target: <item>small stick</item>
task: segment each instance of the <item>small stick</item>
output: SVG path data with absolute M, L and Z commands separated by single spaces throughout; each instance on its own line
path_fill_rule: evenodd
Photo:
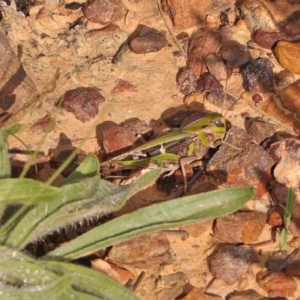
M 279 125 L 289 132 L 294 134 L 294 132 L 289 128 L 281 122 L 277 120 L 273 117 L 266 113 L 262 110 L 255 106 L 251 103 L 248 100 L 248 105 L 252 108 L 257 111 L 271 120 L 275 123 Z
M 167 28 L 170 34 L 171 35 L 174 42 L 182 54 L 185 59 L 187 60 L 187 55 L 183 48 L 182 48 L 173 32 L 166 19 L 164 15 L 164 13 L 161 6 L 160 0 L 156 0 L 159 12 L 163 20 L 165 25 Z
M 188 181 L 187 185 L 187 189 L 191 189 L 189 188 L 202 176 L 203 172 L 204 172 L 202 168 L 196 172 L 192 178 Z M 175 198 L 178 198 L 184 195 L 184 189 L 181 189 L 176 193 Z
M 145 272 L 143 270 L 138 277 L 136 281 L 133 285 L 132 287 L 132 291 L 135 291 L 138 286 L 145 276 Z

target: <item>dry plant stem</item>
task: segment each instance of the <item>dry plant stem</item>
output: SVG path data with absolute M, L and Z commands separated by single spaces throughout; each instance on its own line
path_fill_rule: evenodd
M 204 171 L 203 170 L 202 168 L 196 172 L 192 178 L 188 181 L 187 186 L 187 190 L 190 189 L 193 184 L 195 184 L 196 181 L 202 176 Z M 184 195 L 185 192 L 184 189 L 185 188 L 181 189 L 176 193 L 175 198 L 178 198 Z
M 287 131 L 293 134 L 295 133 L 291 130 L 291 129 L 286 126 L 281 122 L 277 120 L 273 117 L 266 113 L 262 110 L 258 108 L 254 105 L 252 103 L 248 102 L 248 105 L 255 110 L 265 116 L 271 120 L 275 123 L 279 125 L 285 129 Z
M 160 0 L 156 0 L 159 12 L 162 18 L 164 23 L 168 30 L 170 34 L 171 35 L 174 42 L 182 54 L 185 59 L 187 60 L 187 55 L 186 53 L 179 43 L 170 25 L 169 25 L 167 20 L 165 16 L 161 6 Z
M 132 291 L 135 291 L 141 282 L 144 278 L 145 277 L 145 273 L 143 270 L 139 275 L 136 281 L 132 287 Z

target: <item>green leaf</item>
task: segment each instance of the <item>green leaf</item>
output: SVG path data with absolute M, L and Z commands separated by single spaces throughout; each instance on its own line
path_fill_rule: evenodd
M 5 138 L 6 138 L 10 135 L 13 135 L 17 133 L 20 129 L 22 125 L 18 124 L 15 124 L 5 129 L 0 130 L 4 133 Z
M 235 188 L 219 190 L 195 195 L 177 199 L 143 208 L 108 222 L 86 233 L 72 241 L 48 253 L 47 257 L 65 259 L 75 259 L 89 254 L 101 249 L 112 245 L 141 234 L 152 232 L 184 224 L 202 220 L 213 219 L 234 212 L 242 206 L 253 197 L 254 191 L 252 187 L 245 187 L 241 188 Z
M 92 269 L 68 263 L 57 262 L 42 260 L 36 260 L 18 251 L 6 247 L 0 246 L 0 258 L 1 262 L 0 277 L 0 282 L 1 286 L 0 293 L 0 299 L 18 299 L 23 300 L 40 299 L 71 300 L 75 299 L 82 300 L 94 300 L 98 299 L 115 300 L 138 300 L 136 296 L 130 291 L 117 282 L 105 275 Z
M 286 204 L 284 211 L 284 227 L 281 232 L 280 239 L 280 249 L 282 250 L 286 250 L 286 245 L 288 232 L 290 224 L 291 216 L 292 218 L 293 209 L 295 198 L 295 189 L 294 187 L 290 187 L 288 191 L 288 194 Z
M 21 178 L 17 179 L 13 178 L 14 179 L 0 179 L 0 202 L 15 203 L 30 204 L 34 204 L 42 202 L 52 201 L 56 199 L 62 200 L 63 199 L 61 190 L 59 188 L 53 187 L 38 181 L 31 179 L 25 178 Z
M 0 131 L 0 179 L 5 178 L 9 178 L 11 175 L 11 168 L 10 163 L 9 156 L 6 143 L 7 139 L 7 138 L 3 131 Z
M 10 231 L 7 239 L 5 245 L 16 248 L 21 249 L 29 243 L 37 240 L 43 236 L 67 226 L 72 226 L 83 220 L 88 220 L 120 209 L 131 196 L 154 183 L 162 170 L 156 169 L 147 172 L 141 176 L 133 183 L 127 186 L 116 186 L 107 181 L 101 179 L 97 176 L 84 179 L 76 183 L 66 185 L 58 189 L 60 193 L 60 197 L 48 203 L 38 205 L 28 212 L 19 222 L 15 228 Z
M 107 300 L 138 300 L 138 298 L 130 291 L 112 279 L 105 275 L 100 272 L 97 272 L 89 268 L 84 267 L 68 263 L 56 262 L 52 262 L 42 261 L 43 266 L 49 270 L 66 276 L 72 276 L 72 282 L 77 286 L 79 290 L 83 291 L 87 291 L 92 294 Z
M 59 186 L 66 185 L 84 178 L 91 177 L 92 177 L 99 173 L 99 163 L 98 158 L 94 155 L 90 153 L 85 157 L 85 158 L 83 162 L 77 167 L 75 171 L 68 176 Z

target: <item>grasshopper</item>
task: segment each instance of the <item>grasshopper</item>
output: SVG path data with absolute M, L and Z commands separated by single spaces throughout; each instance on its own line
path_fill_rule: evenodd
M 226 122 L 224 117 L 218 113 L 209 113 L 187 125 L 183 124 L 180 128 L 173 129 L 157 138 L 123 154 L 109 160 L 101 164 L 104 175 L 105 169 L 109 168 L 109 172 L 128 169 L 135 169 L 139 167 L 146 167 L 151 168 L 156 167 L 160 167 L 165 171 L 173 172 L 180 167 L 182 171 L 184 179 L 184 191 L 187 187 L 184 165 L 200 160 L 206 153 L 209 147 L 214 148 L 218 146 L 226 133 Z

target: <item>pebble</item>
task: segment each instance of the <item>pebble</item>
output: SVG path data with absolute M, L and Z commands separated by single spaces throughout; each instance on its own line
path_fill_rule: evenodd
M 290 85 L 294 83 L 295 80 L 294 75 L 290 70 L 286 69 L 283 70 L 275 74 L 275 81 L 276 87 L 278 90 L 282 90 Z
M 251 57 L 250 51 L 249 50 L 247 46 L 243 45 L 236 41 L 232 40 L 225 40 L 227 41 L 222 41 L 221 47 L 218 52 L 219 54 L 222 58 L 227 68 L 231 69 L 243 66 L 244 65 L 250 61 Z
M 112 126 L 104 129 L 103 132 L 103 141 L 102 141 L 104 149 L 109 156 L 114 156 L 125 152 L 131 149 L 136 141 L 137 139 L 135 135 L 133 133 L 126 129 L 118 125 L 114 125 Z
M 285 294 L 288 294 L 296 291 L 297 287 L 297 284 L 293 278 L 291 277 L 286 276 L 283 272 L 274 273 L 267 270 L 263 270 L 256 274 L 256 280 L 259 286 L 264 290 L 268 292 L 277 291 L 279 291 Z
M 261 234 L 266 222 L 267 216 L 265 213 L 253 211 L 247 212 L 238 212 L 234 214 L 217 219 L 214 229 L 215 236 L 224 242 L 237 244 L 238 243 L 250 244 L 256 241 Z
M 275 87 L 274 76 L 271 62 L 265 58 L 261 58 L 251 61 L 241 68 L 241 72 L 243 80 L 243 86 L 246 91 L 252 93 L 257 93 L 262 92 L 260 93 L 274 92 Z
M 216 52 L 220 46 L 221 40 L 221 36 L 219 31 L 211 29 L 198 29 L 191 37 L 187 52 L 188 56 L 187 67 L 193 71 L 196 77 L 198 77 L 206 71 L 205 58 L 208 54 Z
M 177 82 L 179 86 L 180 92 L 185 95 L 188 95 L 196 91 L 197 85 L 197 77 L 192 70 L 188 69 L 179 70 L 179 71 L 177 75 Z
M 127 8 L 124 4 L 122 0 L 92 0 L 87 2 L 85 6 L 81 9 L 84 15 L 89 21 L 105 25 L 106 24 L 112 23 L 125 17 L 127 13 Z
M 271 169 L 275 162 L 271 157 L 261 146 L 254 144 L 250 136 L 243 130 L 237 127 L 232 127 L 227 132 L 225 142 L 231 145 L 222 144 L 218 152 L 214 154 L 214 155 L 207 165 L 207 171 L 222 182 L 226 182 L 231 184 L 234 186 L 251 185 L 256 188 L 256 193 L 255 197 L 259 198 L 268 192 L 266 184 L 271 180 Z M 243 149 L 243 151 L 233 149 L 232 146 Z M 239 168 L 236 167 L 238 164 Z
M 76 118 L 81 121 L 84 122 L 88 121 L 96 116 L 99 112 L 99 104 L 105 101 L 105 98 L 101 94 L 97 88 L 93 87 L 80 87 L 75 89 L 67 91 L 64 95 L 62 102 L 61 107 L 66 110 L 73 113 Z M 59 101 L 57 105 L 61 102 Z
M 140 236 L 121 243 L 113 246 L 108 255 L 108 259 L 113 262 L 119 265 L 129 265 L 135 267 L 148 269 L 166 262 L 170 259 L 169 250 L 170 252 L 170 244 L 164 233 L 156 233 L 158 234 L 146 235 Z
M 224 244 L 214 253 L 208 258 L 209 267 L 212 274 L 214 278 L 221 279 L 228 285 L 231 285 L 237 282 L 244 276 L 248 273 L 249 269 L 252 259 L 252 249 L 245 247 L 240 247 L 232 245 L 226 245 Z
M 276 46 L 275 49 L 275 54 L 278 61 L 281 66 L 292 71 L 292 72 L 296 74 L 300 74 L 300 42 L 293 43 L 285 41 L 279 41 Z
M 205 58 L 205 62 L 208 69 L 210 73 L 214 75 L 219 81 L 226 80 L 228 75 L 227 74 L 226 66 L 225 65 L 220 55 L 213 53 L 209 53 Z
M 129 49 L 133 52 L 137 54 L 143 54 L 151 52 L 155 52 L 159 51 L 167 45 L 167 40 L 165 34 L 165 33 L 159 31 L 153 28 L 140 24 L 137 28 L 128 38 Z
M 129 82 L 125 80 L 119 79 L 116 84 L 115 86 L 111 91 L 112 94 L 119 94 L 125 92 L 137 92 L 137 87 Z
M 206 72 L 200 76 L 200 77 L 197 82 L 197 91 L 201 93 L 205 91 L 223 91 L 223 87 L 214 75 L 210 73 Z

